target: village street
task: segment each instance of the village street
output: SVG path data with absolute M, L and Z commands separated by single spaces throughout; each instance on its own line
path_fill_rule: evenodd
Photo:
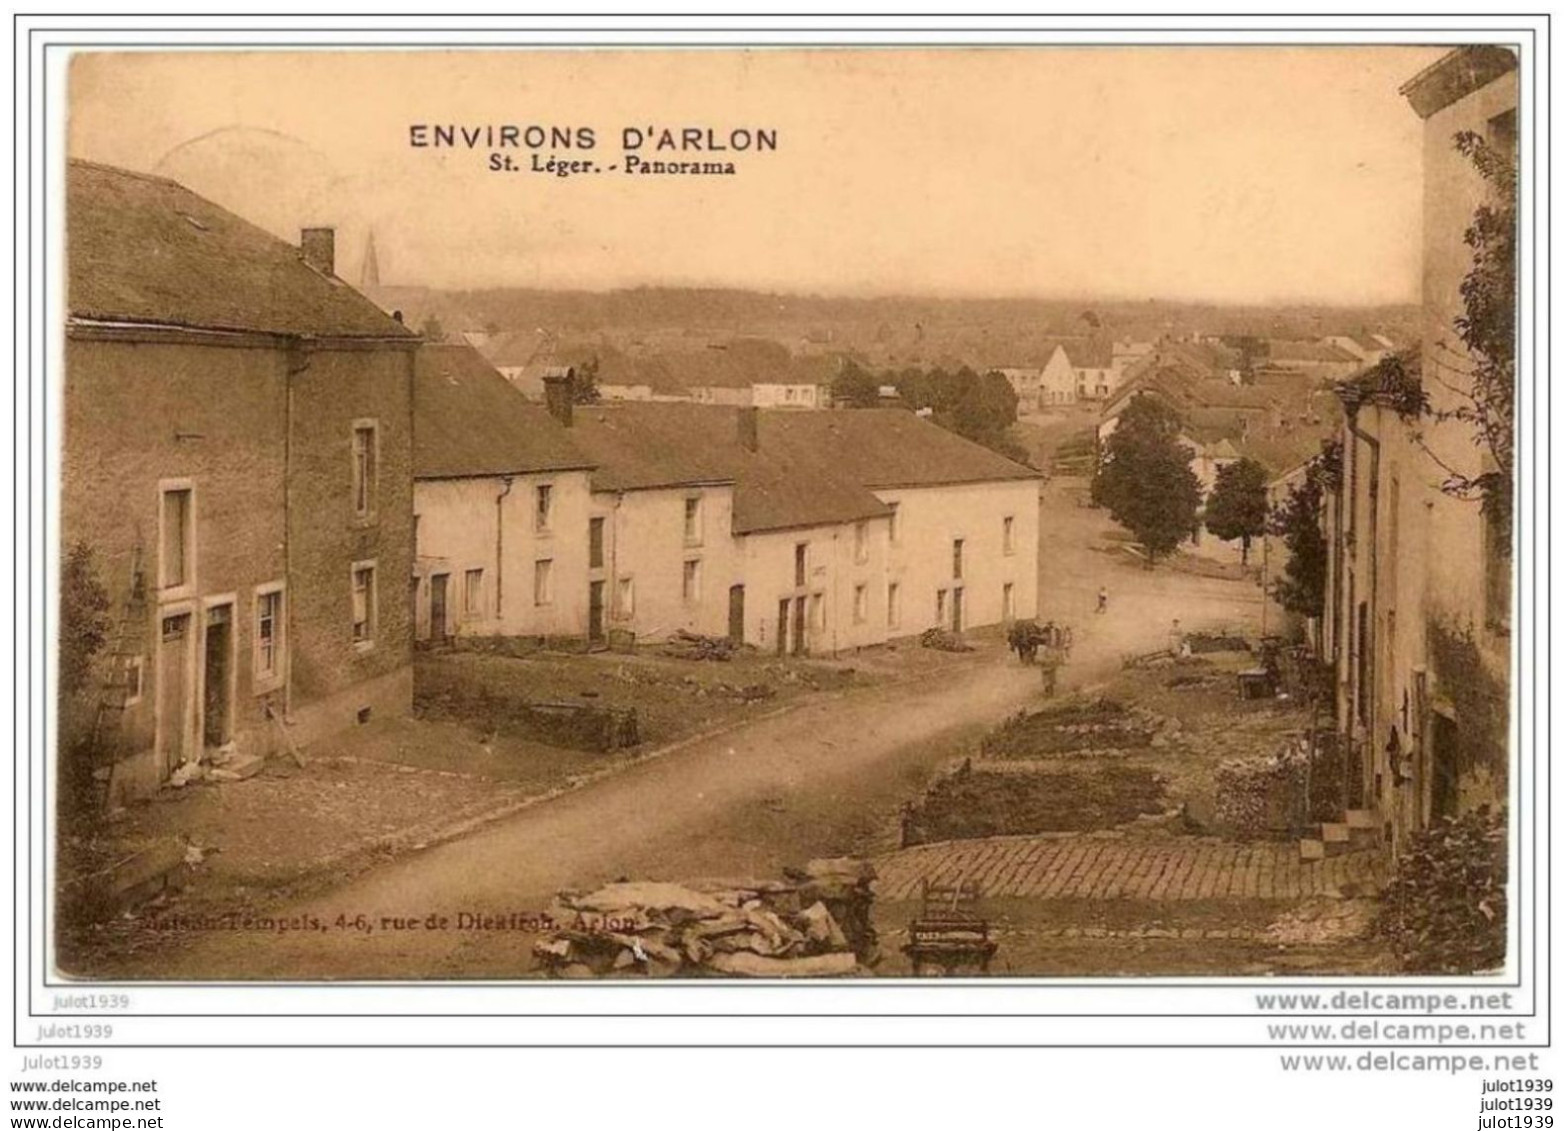
M 378 929 L 382 916 L 421 923 L 431 916 L 537 914 L 557 891 L 618 878 L 772 875 L 807 858 L 893 849 L 897 812 L 961 746 L 1018 709 L 1041 702 L 1039 675 L 990 640 L 950 672 L 906 683 L 833 694 L 719 737 L 701 741 L 516 815 L 465 838 L 384 865 L 329 893 L 275 910 L 280 917 L 311 917 L 322 929 L 279 933 L 226 931 L 199 940 L 179 954 L 156 955 L 160 977 L 493 977 L 524 971 L 530 937 L 511 931 Z M 1076 506 L 1082 484 L 1064 479 L 1050 486 L 1043 501 L 1042 616 L 1075 624 L 1077 643 L 1061 689 L 1086 686 L 1112 675 L 1125 653 L 1165 646 L 1167 625 L 1150 610 L 1179 609 L 1186 625 L 1250 623 L 1258 617 L 1258 593 L 1252 582 L 1210 579 L 1167 570 L 1147 571 L 1103 549 L 1112 524 L 1102 512 Z M 1098 586 L 1110 588 L 1110 610 L 1100 617 L 1093 610 Z

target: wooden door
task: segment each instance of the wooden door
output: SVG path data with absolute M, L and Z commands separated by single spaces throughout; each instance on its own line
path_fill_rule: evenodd
M 447 609 L 449 574 L 432 574 L 430 581 L 431 588 L 430 607 L 430 632 L 432 640 L 439 641 L 448 637 L 447 619 Z
M 190 737 L 190 650 L 191 614 L 183 613 L 163 617 L 161 623 L 158 672 L 158 739 L 162 764 L 165 772 L 171 771 L 188 757 Z
M 777 622 L 776 645 L 776 651 L 778 655 L 785 655 L 788 650 L 788 640 L 790 603 L 789 599 L 784 598 L 779 601 Z
M 225 604 L 207 609 L 204 637 L 203 680 L 203 716 L 202 733 L 204 744 L 209 747 L 220 747 L 232 737 L 231 716 L 233 668 L 232 659 L 233 607 Z
M 588 636 L 590 641 L 597 642 L 604 639 L 604 604 L 605 582 L 592 580 L 589 584 L 589 615 Z
M 728 637 L 734 644 L 742 644 L 744 640 L 744 585 L 732 585 L 729 591 L 728 614 Z

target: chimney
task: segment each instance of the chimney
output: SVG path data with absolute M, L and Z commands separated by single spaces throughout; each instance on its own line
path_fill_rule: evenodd
M 553 370 L 543 376 L 546 404 L 549 411 L 564 427 L 571 427 L 573 420 L 574 386 L 574 369 L 568 367 L 561 370 Z
M 752 452 L 758 451 L 758 408 L 751 406 L 738 408 L 737 419 L 738 438 L 744 448 Z
M 301 251 L 304 262 L 313 269 L 327 276 L 334 276 L 334 229 L 329 227 L 302 228 L 301 235 Z

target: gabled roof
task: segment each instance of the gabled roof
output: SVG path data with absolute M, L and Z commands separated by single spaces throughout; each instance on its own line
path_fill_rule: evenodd
M 577 449 L 566 429 L 542 406 L 527 400 L 471 346 L 429 343 L 415 353 L 415 425 L 414 478 L 454 478 L 517 474 L 589 468 L 592 462 Z
M 315 337 L 416 340 L 416 335 L 339 279 L 322 274 L 306 264 L 296 248 L 173 181 L 100 164 L 72 160 L 67 171 L 68 312 L 72 320 Z
M 1510 48 L 1495 43 L 1459 47 L 1425 68 L 1402 86 L 1399 91 L 1407 99 L 1419 117 L 1425 119 L 1517 68 L 1517 54 Z

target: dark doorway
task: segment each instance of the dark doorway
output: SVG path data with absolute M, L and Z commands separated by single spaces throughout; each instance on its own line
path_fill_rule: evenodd
M 806 632 L 807 598 L 799 597 L 793 600 L 792 621 L 793 638 L 792 643 L 792 651 L 794 655 L 802 655 L 806 653 Z
M 778 655 L 785 655 L 787 652 L 790 600 L 785 598 L 779 601 L 777 622 L 776 651 Z
M 1432 715 L 1432 733 L 1430 799 L 1430 822 L 1456 815 L 1459 803 L 1458 764 L 1459 729 L 1455 719 L 1437 712 Z
M 964 588 L 956 587 L 952 592 L 952 632 L 961 633 L 963 626 L 963 606 Z
M 735 644 L 743 645 L 745 620 L 744 605 L 744 585 L 732 585 L 729 591 L 728 614 L 728 638 Z
M 430 581 L 430 635 L 434 641 L 444 640 L 448 636 L 447 621 L 448 586 L 449 574 L 432 574 Z
M 203 678 L 203 741 L 207 747 L 221 746 L 231 738 L 232 624 L 232 604 L 210 607 L 206 614 Z
M 589 585 L 589 615 L 588 636 L 590 642 L 598 642 L 604 640 L 604 597 L 605 583 L 601 581 L 592 581 Z
M 163 767 L 169 772 L 186 759 L 189 738 L 190 646 L 191 617 L 188 613 L 162 617 L 158 672 L 158 739 Z

